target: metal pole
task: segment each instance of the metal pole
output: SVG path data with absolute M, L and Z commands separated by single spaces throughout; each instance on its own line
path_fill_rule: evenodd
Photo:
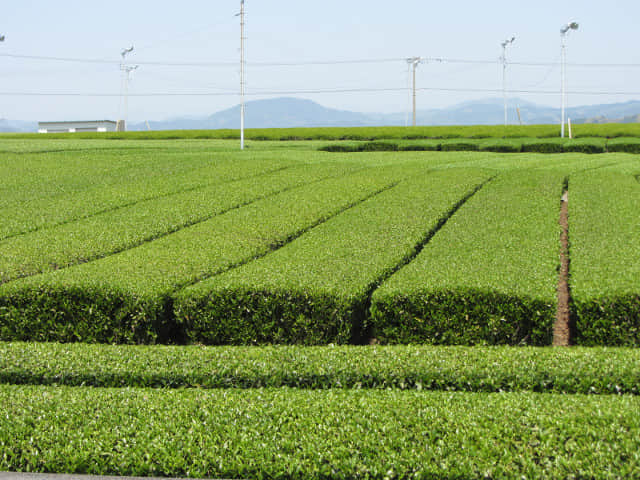
M 417 61 L 414 61 L 413 68 L 413 111 L 412 124 L 415 128 L 416 124 L 416 77 Z
M 503 70 L 503 76 L 502 80 L 503 86 L 503 92 L 504 114 L 504 126 L 507 127 L 507 105 L 506 82 L 506 66 L 507 68 L 506 59 L 506 41 L 502 45 L 503 52 L 502 56 Z
M 413 108 L 412 125 L 416 127 L 416 71 L 418 64 L 422 61 L 421 57 L 412 57 L 407 59 L 408 64 L 413 67 L 412 78 L 412 102 Z
M 504 114 L 504 126 L 506 127 L 508 122 L 507 109 L 507 98 L 506 75 L 507 66 L 506 51 L 506 47 L 511 44 L 515 41 L 515 36 L 512 36 L 510 39 L 506 40 L 501 43 L 502 49 L 502 55 L 500 59 L 503 65 L 503 71 L 502 86 L 503 92 Z
M 245 107 L 244 99 L 245 91 L 245 80 L 244 76 L 245 74 L 244 69 L 245 65 L 244 52 L 244 0 L 241 0 L 240 23 L 241 30 L 240 35 L 240 48 L 241 52 L 240 65 L 240 89 L 241 103 L 240 108 L 241 112 L 240 139 L 240 147 L 242 151 L 244 148 L 244 139 Z
M 565 59 L 566 51 L 565 53 L 566 32 L 561 33 L 561 138 L 564 138 L 565 134 L 565 113 L 566 89 L 565 80 L 566 82 L 565 73 L 565 65 L 566 57 Z

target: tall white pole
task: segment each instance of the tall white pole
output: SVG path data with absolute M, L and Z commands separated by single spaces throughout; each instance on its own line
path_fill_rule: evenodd
M 566 53 L 565 49 L 566 37 L 566 32 L 561 33 L 561 138 L 565 138 L 565 117 L 566 95 L 566 80 L 565 71 Z
M 506 58 L 506 43 L 502 43 L 503 53 L 502 57 L 503 67 L 503 76 L 502 80 L 503 88 L 503 93 L 504 115 L 504 126 L 507 127 L 507 104 L 506 81 L 506 71 L 507 67 Z
M 241 117 L 240 122 L 240 147 L 242 151 L 244 148 L 244 134 L 245 112 L 245 105 L 244 101 L 245 91 L 245 73 L 244 30 L 244 0 L 241 0 L 240 23 L 241 30 L 240 35 L 240 95 L 241 99 L 240 110 Z
M 565 134 L 565 120 L 566 98 L 566 37 L 570 30 L 577 30 L 579 26 L 577 22 L 570 22 L 563 26 L 560 31 L 561 37 L 561 123 L 561 138 L 564 138 Z
M 510 39 L 504 41 L 501 43 L 502 49 L 502 55 L 501 59 L 503 66 L 503 71 L 502 86 L 503 92 L 504 114 L 504 126 L 507 126 L 508 121 L 507 112 L 507 97 L 506 76 L 507 66 L 506 51 L 506 47 L 515 41 L 515 36 Z
M 122 61 L 120 67 L 122 73 L 121 84 L 121 106 L 119 128 L 122 131 L 126 131 L 126 127 L 128 112 L 128 89 L 130 72 L 138 68 L 138 65 L 130 65 L 126 64 L 126 55 L 130 53 L 134 50 L 134 46 L 121 50 Z
M 417 67 L 422 60 L 422 57 L 412 57 L 407 60 L 408 64 L 413 67 L 412 76 L 412 108 L 413 112 L 412 119 L 412 125 L 416 127 L 416 71 Z

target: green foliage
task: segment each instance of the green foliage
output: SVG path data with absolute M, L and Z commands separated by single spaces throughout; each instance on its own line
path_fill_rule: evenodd
M 576 342 L 586 345 L 617 345 L 640 346 L 640 252 L 636 242 L 640 235 L 638 216 L 640 209 L 640 184 L 635 176 L 640 174 L 640 163 L 633 160 L 624 165 L 589 171 L 571 176 L 569 186 L 571 224 L 570 228 L 571 280 L 573 307 L 577 330 Z
M 607 152 L 623 152 L 627 153 L 640 154 L 640 139 L 636 138 L 615 138 L 607 141 Z
M 191 287 L 176 298 L 175 307 L 177 321 L 183 323 L 189 339 L 194 342 L 219 344 L 304 343 L 312 344 L 333 342 L 344 343 L 361 338 L 362 324 L 370 291 L 383 279 L 412 257 L 419 246 L 434 233 L 455 207 L 489 176 L 485 171 L 453 168 L 432 173 L 405 170 L 409 179 L 319 226 L 283 248 L 263 258 Z
M 81 156 L 68 151 L 54 154 L 38 154 L 27 162 L 21 157 L 24 167 L 7 175 L 15 178 L 3 199 L 4 207 L 0 211 L 0 240 L 6 238 L 88 217 L 148 200 L 216 185 L 277 170 L 295 164 L 292 160 L 278 159 L 249 159 L 218 156 L 212 159 L 210 153 L 156 153 L 152 151 L 144 153 L 137 152 L 119 155 L 112 153 L 86 153 Z M 153 162 L 148 156 L 153 153 Z M 11 164 L 5 169 L 11 171 Z
M 500 125 L 477 125 L 473 126 L 357 127 L 284 128 L 245 129 L 245 139 L 255 141 L 276 140 L 280 141 L 293 140 L 362 140 L 367 141 L 383 139 L 406 139 L 410 140 L 432 138 L 440 139 L 455 138 L 549 138 L 559 136 L 559 127 L 555 125 L 504 126 Z M 76 133 L 47 134 L 46 139 L 51 140 L 61 139 L 68 140 L 145 140 L 204 139 L 240 139 L 240 130 L 219 129 L 221 130 L 192 130 L 136 132 Z M 640 127 L 636 124 L 577 124 L 573 126 L 574 137 L 601 137 L 605 138 L 624 137 L 640 137 Z M 43 139 L 41 134 L 3 134 L 0 139 Z
M 590 154 L 595 154 L 604 153 L 606 150 L 606 140 L 601 138 L 581 138 L 577 139 L 569 140 L 562 145 L 565 152 L 574 152 Z
M 559 139 L 535 140 L 529 140 L 523 141 L 522 146 L 522 152 L 547 153 L 561 153 L 564 151 L 563 146 L 564 140 L 557 138 Z
M 173 194 L 162 195 L 71 222 L 67 222 L 52 228 L 42 229 L 7 239 L 0 244 L 0 284 L 21 277 L 66 267 L 100 258 L 129 249 L 187 227 L 207 220 L 212 217 L 253 202 L 259 199 L 327 177 L 347 174 L 360 166 L 323 163 L 284 168 L 264 174 L 259 174 L 238 180 L 191 189 Z M 237 165 L 238 173 L 243 170 L 242 165 Z M 115 194 L 114 199 L 122 198 Z
M 440 146 L 440 150 L 445 151 L 475 151 L 479 149 L 478 143 L 470 141 L 443 141 Z
M 0 416 L 0 470 L 147 476 L 227 478 L 284 478 L 299 479 L 354 478 L 567 478 L 577 474 L 585 478 L 634 478 L 639 466 L 637 461 L 640 398 L 628 396 L 561 396 L 550 394 L 520 393 L 497 394 L 405 391 L 260 389 L 254 390 L 168 390 L 1 386 L 0 399 L 4 414 Z
M 390 278 L 372 297 L 371 319 L 375 336 L 384 343 L 411 342 L 442 344 L 521 344 L 545 345 L 551 343 L 551 328 L 555 314 L 555 285 L 557 281 L 559 200 L 562 191 L 563 175 L 552 171 L 525 170 L 501 175 L 486 186 L 457 212 L 413 261 Z
M 640 353 L 639 349 L 591 348 L 551 349 L 546 348 L 506 347 L 358 346 L 302 347 L 296 346 L 255 347 L 150 346 L 32 343 L 0 343 L 0 383 L 107 387 L 202 388 L 234 388 L 289 387 L 312 389 L 349 388 L 446 390 L 483 392 L 523 391 L 594 394 L 640 394 Z
M 181 287 L 249 261 L 282 245 L 316 225 L 388 187 L 405 174 L 401 166 L 396 168 L 381 168 L 373 172 L 365 171 L 292 189 L 228 212 L 156 240 L 102 259 L 65 269 L 8 283 L 0 287 L 0 339 L 26 339 L 24 328 L 28 325 L 28 336 L 42 340 L 69 341 L 179 341 L 180 337 L 166 336 L 165 325 L 170 325 L 171 309 L 169 295 Z M 99 335 L 95 330 L 94 323 L 100 324 Z

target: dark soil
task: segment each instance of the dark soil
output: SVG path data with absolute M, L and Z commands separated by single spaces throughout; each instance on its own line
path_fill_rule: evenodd
M 560 269 L 557 289 L 558 295 L 558 303 L 556 317 L 553 334 L 553 346 L 569 346 L 571 343 L 571 331 L 569 303 L 570 305 L 569 274 L 568 228 L 568 192 L 565 191 L 562 198 L 561 207 L 560 218 L 559 222 L 562 228 L 561 237 L 561 265 Z

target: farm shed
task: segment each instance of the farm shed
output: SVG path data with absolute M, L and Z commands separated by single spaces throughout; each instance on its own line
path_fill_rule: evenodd
M 38 131 L 39 133 L 88 132 L 105 132 L 116 131 L 117 122 L 109 120 L 96 120 L 94 121 L 74 121 L 42 122 L 38 122 Z

